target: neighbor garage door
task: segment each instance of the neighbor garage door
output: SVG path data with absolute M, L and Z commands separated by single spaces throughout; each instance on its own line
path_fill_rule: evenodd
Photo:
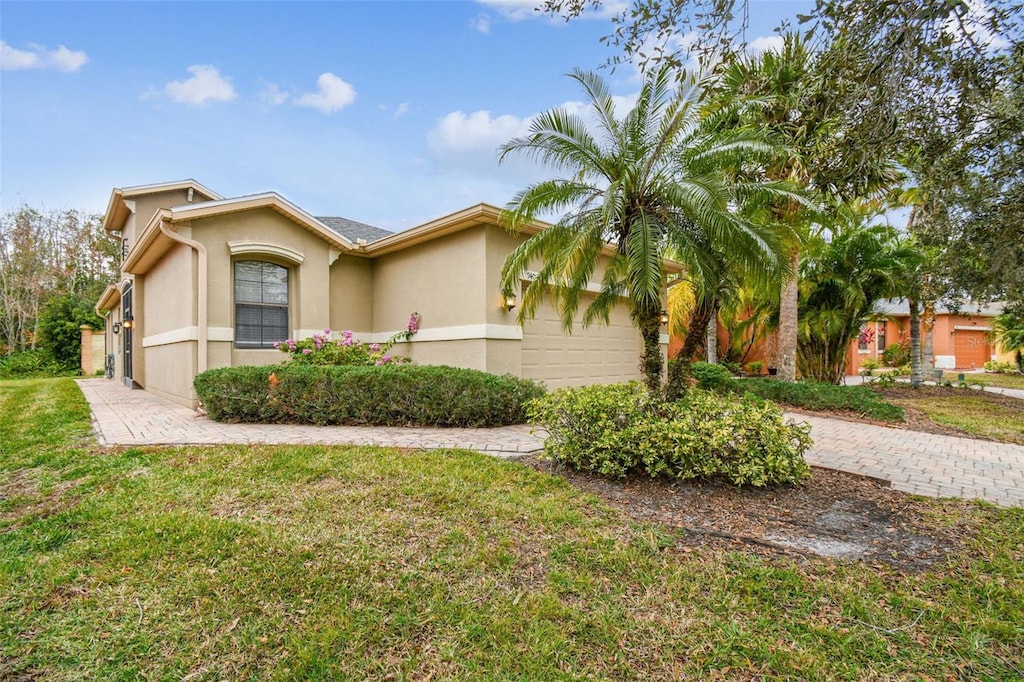
M 571 335 L 563 334 L 559 314 L 549 303 L 543 303 L 538 309 L 535 319 L 527 321 L 524 325 L 522 347 L 522 373 L 524 377 L 544 382 L 548 388 L 554 388 L 626 381 L 640 378 L 639 362 L 642 345 L 638 333 L 633 326 L 626 305 L 620 306 L 610 315 L 610 325 L 596 323 L 585 329 L 576 321 Z M 582 299 L 579 317 L 593 299 L 587 296 Z
M 969 369 L 980 368 L 991 358 L 987 339 L 987 333 L 983 331 L 965 330 L 957 329 L 954 334 L 954 348 L 956 369 Z

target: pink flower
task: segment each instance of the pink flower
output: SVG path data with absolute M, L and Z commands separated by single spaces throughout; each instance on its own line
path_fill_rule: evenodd
M 407 326 L 407 330 L 412 333 L 418 332 L 420 318 L 417 312 L 413 312 L 410 316 Z
M 381 366 L 390 363 L 392 359 L 390 355 L 385 355 L 379 359 L 375 362 L 375 366 Z
M 325 328 L 324 331 L 324 335 L 328 338 L 331 334 L 332 333 L 330 328 Z
M 274 348 L 276 349 L 280 349 L 281 343 L 280 341 L 275 341 L 273 345 Z
M 302 350 L 303 355 L 308 355 L 312 353 L 312 350 L 307 348 Z
M 371 343 L 373 344 L 370 344 L 369 348 L 371 352 L 380 352 L 381 348 L 380 344 L 375 343 Z

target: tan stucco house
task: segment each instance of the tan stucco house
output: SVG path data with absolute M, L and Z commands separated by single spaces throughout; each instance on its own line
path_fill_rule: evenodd
M 539 379 L 550 388 L 639 378 L 640 341 L 624 302 L 612 315 L 609 323 L 563 334 L 557 312 L 547 304 L 521 326 L 499 290 L 499 275 L 506 255 L 526 237 L 509 235 L 499 224 L 499 210 L 483 203 L 395 234 L 341 217 L 314 217 L 274 192 L 225 198 L 193 180 L 113 189 L 104 218 L 104 229 L 122 240 L 121 280 L 108 286 L 95 307 L 106 319 L 105 343 L 109 377 L 193 407 L 198 403 L 191 383 L 196 374 L 212 367 L 281 363 L 285 357 L 272 347 L 275 341 L 305 338 L 323 329 L 352 330 L 360 341 L 382 342 L 405 327 L 412 311 L 420 314 L 420 329 L 410 342 L 397 345 L 394 350 L 420 364 L 445 364 Z M 539 222 L 526 233 L 546 229 Z

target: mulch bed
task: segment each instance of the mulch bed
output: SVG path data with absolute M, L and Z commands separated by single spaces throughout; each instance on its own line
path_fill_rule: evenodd
M 914 500 L 906 494 L 890 490 L 887 483 L 846 473 L 814 468 L 810 479 L 800 485 L 763 489 L 739 488 L 720 482 L 684 482 L 635 476 L 620 481 L 571 470 L 532 455 L 519 460 L 526 466 L 562 477 L 576 488 L 594 495 L 638 521 L 656 523 L 676 532 L 678 545 L 684 552 L 703 547 L 746 552 L 772 558 L 785 557 L 803 562 L 820 558 L 866 562 L 908 573 L 922 572 L 960 550 L 970 529 L 960 526 L 941 527 L 925 521 L 924 513 L 930 505 L 969 506 L 970 502 L 934 502 Z

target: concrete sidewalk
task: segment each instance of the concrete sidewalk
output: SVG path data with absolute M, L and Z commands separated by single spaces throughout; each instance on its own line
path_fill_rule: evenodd
M 173 404 L 147 392 L 127 389 L 109 379 L 84 379 L 77 382 L 91 406 L 96 436 L 103 445 L 262 444 L 331 444 L 376 445 L 419 449 L 462 448 L 502 457 L 539 452 L 544 442 L 525 425 L 487 429 L 461 429 L 244 424 L 221 424 L 180 405 Z M 981 499 L 1003 506 L 1024 506 L 1024 446 L 938 435 L 841 420 L 794 414 L 787 414 L 793 421 L 810 423 L 814 444 L 805 457 L 811 465 L 889 480 L 894 489 L 923 496 Z

